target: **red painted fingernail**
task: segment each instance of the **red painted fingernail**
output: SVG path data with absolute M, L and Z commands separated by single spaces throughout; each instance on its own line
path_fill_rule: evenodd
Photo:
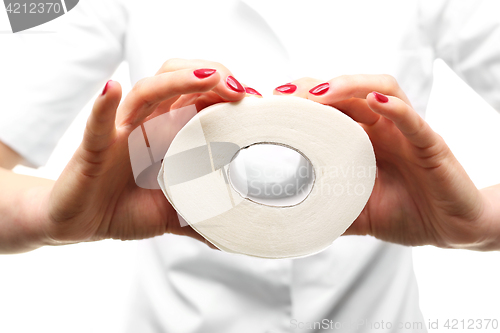
M 101 95 L 105 95 L 108 89 L 108 87 L 111 81 L 112 83 L 112 80 L 109 80 L 104 87 L 103 91 L 102 91 Z
M 232 76 L 228 76 L 226 80 L 227 85 L 233 90 L 240 93 L 245 91 L 244 87 Z
M 328 82 L 327 82 L 320 84 L 312 88 L 309 92 L 314 95 L 319 96 L 324 94 L 328 91 L 330 86 Z
M 245 87 L 245 89 L 246 93 L 255 95 L 262 96 L 259 92 L 254 89 L 249 87 Z
M 387 103 L 389 101 L 388 97 L 384 95 L 377 92 L 373 92 L 374 95 L 376 100 L 380 103 Z
M 216 72 L 216 69 L 210 69 L 205 68 L 201 69 L 198 69 L 193 72 L 195 76 L 201 79 L 206 78 L 210 76 Z
M 293 84 L 287 84 L 280 86 L 274 89 L 282 93 L 291 94 L 295 92 L 297 88 L 297 86 Z

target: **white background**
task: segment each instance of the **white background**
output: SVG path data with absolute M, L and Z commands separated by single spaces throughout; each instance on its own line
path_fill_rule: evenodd
M 133 284 L 137 242 L 102 241 L 97 243 L 80 244 L 61 247 L 46 247 L 23 255 L 0 256 L 0 333 L 29 332 L 120 332 L 124 327 L 127 308 Z M 414 265 L 419 284 L 421 308 L 426 320 L 439 321 L 441 326 L 448 319 L 479 319 L 500 319 L 500 252 L 484 253 L 459 250 L 442 250 L 430 246 L 414 248 Z M 443 136 L 478 188 L 500 183 L 500 115 L 488 105 L 467 86 L 441 61 L 435 61 L 435 80 L 426 118 L 434 129 Z M 36 170 L 20 167 L 16 168 L 16 172 L 56 179 L 80 142 L 91 104 L 89 103 L 68 130 L 45 167 Z M 127 66 L 123 63 L 112 78 L 123 84 L 125 94 L 130 89 Z M 0 9 L 0 30 L 8 30 L 5 12 Z

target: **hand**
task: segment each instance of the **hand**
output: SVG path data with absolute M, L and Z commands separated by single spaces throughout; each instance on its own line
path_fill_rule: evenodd
M 37 215 L 39 225 L 47 244 L 56 244 L 112 238 L 125 240 L 146 238 L 169 233 L 189 236 L 205 242 L 203 238 L 190 227 L 181 227 L 176 213 L 160 190 L 148 190 L 140 188 L 136 185 L 132 173 L 128 150 L 128 136 L 137 126 L 151 118 L 177 108 L 195 103 L 198 111 L 207 106 L 220 102 L 242 100 L 246 95 L 244 89 L 237 81 L 232 81 L 233 89 L 226 82 L 228 76 L 232 75 L 229 70 L 219 63 L 197 60 L 172 59 L 166 62 L 155 76 L 143 79 L 136 84 L 120 106 L 121 88 L 117 82 L 109 81 L 103 94 L 97 98 L 87 124 L 83 140 L 73 157 L 53 187 L 45 193 Z M 195 75 L 194 70 L 207 68 L 216 70 L 212 75 L 200 78 Z
M 488 204 L 484 196 L 475 186 L 442 138 L 417 114 L 394 78 L 384 75 L 353 75 L 337 77 L 321 85 L 322 81 L 310 78 L 305 78 L 292 82 L 292 86 L 278 87 L 274 94 L 280 94 L 292 91 L 293 95 L 308 99 L 337 108 L 359 123 L 367 133 L 373 145 L 377 162 L 377 176 L 372 194 L 365 208 L 345 234 L 372 235 L 380 239 L 405 245 L 419 245 L 430 244 L 447 248 L 493 249 L 496 245 L 495 237 L 490 233 L 491 225 L 484 217 Z

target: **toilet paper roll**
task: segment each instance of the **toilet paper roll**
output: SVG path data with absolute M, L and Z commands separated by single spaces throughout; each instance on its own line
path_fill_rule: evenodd
M 158 181 L 166 197 L 182 218 L 195 230 L 215 246 L 223 251 L 267 258 L 292 258 L 306 256 L 324 250 L 350 226 L 365 206 L 373 189 L 376 173 L 375 158 L 371 142 L 361 126 L 343 113 L 331 107 L 300 98 L 287 96 L 275 96 L 263 98 L 246 98 L 239 102 L 216 104 L 201 111 L 182 128 L 172 142 L 164 158 Z M 297 204 L 276 206 L 257 202 L 246 196 L 240 185 L 236 188 L 231 179 L 230 168 L 237 159 L 238 152 L 253 146 L 268 143 L 286 146 L 304 156 L 312 167 L 313 181 L 310 193 Z

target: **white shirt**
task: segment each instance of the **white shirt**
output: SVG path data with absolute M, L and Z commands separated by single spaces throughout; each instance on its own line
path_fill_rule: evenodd
M 220 62 L 229 68 L 236 78 L 266 95 L 275 87 L 303 76 L 316 77 L 325 80 L 344 74 L 365 73 L 386 73 L 395 76 L 417 110 L 423 115 L 432 84 L 432 66 L 435 58 L 442 58 L 495 107 L 500 110 L 500 94 L 494 92 L 500 85 L 500 28 L 497 1 L 428 1 L 420 4 L 415 1 L 295 1 L 233 0 L 207 1 L 200 0 L 164 1 L 86 0 L 62 18 L 62 28 L 56 34 L 12 35 L 8 47 L 24 51 L 19 55 L 4 55 L 0 66 L 19 66 L 20 76 L 0 79 L 1 91 L 9 92 L 0 100 L 0 139 L 17 151 L 32 165 L 42 165 L 71 121 L 84 104 L 103 84 L 122 60 L 129 61 L 132 82 L 154 74 L 165 60 L 175 57 L 208 59 Z M 425 332 L 425 324 L 418 306 L 418 292 L 412 266 L 411 249 L 362 236 L 341 237 L 328 249 L 313 256 L 292 260 L 259 259 L 211 250 L 206 245 L 186 237 L 167 235 L 141 242 L 139 278 L 130 314 L 129 332 L 310 332 L 314 331 L 369 332 Z M 399 324 L 413 323 L 411 330 L 400 329 Z M 386 329 L 379 329 L 383 320 Z

